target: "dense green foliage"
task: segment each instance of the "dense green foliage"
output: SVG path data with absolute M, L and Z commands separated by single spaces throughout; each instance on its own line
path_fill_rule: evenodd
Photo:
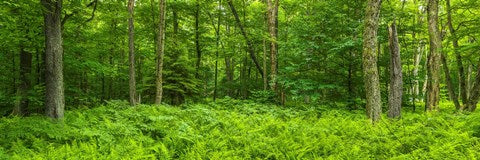
M 438 2 L 431 0 L 377 0 L 375 13 L 380 12 L 379 21 L 366 11 L 368 1 L 344 0 L 278 0 L 278 17 L 274 16 L 276 6 L 269 0 L 166 0 L 165 18 L 160 15 L 162 0 L 130 0 L 132 16 L 127 11 L 127 0 L 42 0 L 43 5 L 37 0 L 0 0 L 0 159 L 255 159 L 480 159 L 480 115 L 474 107 L 480 97 L 480 0 L 439 0 L 438 40 L 434 43 L 430 35 L 435 32 L 427 17 L 427 2 Z M 375 118 L 388 111 L 390 85 L 392 60 L 389 45 L 389 35 L 387 27 L 395 22 L 397 28 L 401 63 L 396 65 L 401 69 L 403 85 L 395 90 L 403 93 L 397 104 L 399 119 Z M 440 83 L 440 92 L 429 100 L 441 100 L 441 109 L 429 112 L 423 110 L 426 94 L 432 90 L 427 81 Z M 441 63 L 431 58 L 432 43 L 441 44 L 436 55 L 442 55 L 442 71 L 438 70 L 439 74 L 429 74 L 430 62 Z M 375 91 L 375 108 L 365 110 L 366 91 Z M 53 17 L 48 4 L 63 4 Z M 46 114 L 56 120 L 44 118 L 45 110 L 55 110 L 58 114 Z M 157 101 L 160 85 L 163 85 L 163 101 Z M 164 53 L 160 53 L 161 39 L 165 32 Z M 380 28 L 368 31 L 370 21 Z M 49 28 L 56 28 L 54 34 L 44 32 Z M 371 66 L 362 69 L 363 62 L 371 62 Z M 131 106 L 122 100 L 130 99 Z M 63 119 L 63 105 L 67 113 Z M 366 57 L 364 48 L 370 49 Z M 59 67 L 63 65 L 63 70 L 51 68 Z M 128 23 L 130 16 L 135 22 Z M 165 19 L 165 30 L 161 25 Z M 434 77 L 440 81 L 428 80 Z
M 278 74 L 279 92 L 284 92 L 287 101 L 302 101 L 307 95 L 312 101 L 323 102 L 348 102 L 350 107 L 359 107 L 363 105 L 364 93 L 361 67 L 363 23 L 365 5 L 364 1 L 337 0 L 315 1 L 281 0 L 278 19 Z M 218 9 L 218 1 L 213 0 L 199 1 L 188 1 L 168 0 L 166 16 L 166 37 L 164 83 L 166 103 L 175 105 L 190 101 L 200 102 L 213 97 L 214 86 L 215 62 L 218 62 L 218 97 L 230 97 L 240 99 L 251 99 L 252 93 L 263 89 L 261 77 L 246 52 L 246 44 L 237 26 L 225 0 L 221 2 L 222 8 Z M 63 26 L 66 103 L 70 106 L 95 105 L 111 99 L 127 99 L 128 93 L 127 1 L 64 0 Z M 32 83 L 28 97 L 31 102 L 29 108 L 29 112 L 42 112 L 44 101 L 44 48 L 42 8 L 37 0 L 5 0 L 0 3 L 0 34 L 2 38 L 0 52 L 0 71 L 5 74 L 0 74 L 0 114 L 8 114 L 18 98 L 17 91 L 19 84 L 19 51 L 24 50 L 33 55 L 32 70 L 29 76 Z M 412 88 L 416 85 L 422 87 L 425 82 L 426 68 L 426 53 L 428 49 L 428 35 L 424 0 L 386 1 L 382 4 L 379 33 L 379 65 L 383 102 L 386 102 L 389 78 L 388 68 L 389 64 L 388 35 L 386 28 L 395 18 L 398 22 L 398 30 L 404 75 L 405 90 L 404 105 L 411 104 L 412 98 L 423 99 L 423 92 L 413 95 Z M 137 0 L 135 7 L 135 45 L 136 51 L 137 89 L 143 103 L 152 103 L 155 92 L 155 31 L 158 20 L 158 0 Z M 463 57 L 465 69 L 473 80 L 478 59 L 479 14 L 480 2 L 475 0 L 462 1 L 452 0 L 452 19 L 460 45 L 458 49 Z M 262 0 L 233 1 L 241 20 L 252 42 L 259 61 L 263 61 L 263 40 L 269 41 L 265 18 L 267 7 Z M 445 34 L 443 46 L 451 72 L 453 84 L 458 84 L 458 75 L 451 36 L 446 25 L 447 19 L 444 1 L 441 1 L 440 19 L 441 29 Z M 197 59 L 195 44 L 195 12 L 199 9 L 199 40 L 202 54 L 200 69 L 195 66 Z M 217 16 L 220 16 L 220 48 L 215 47 L 215 28 Z M 417 75 L 413 73 L 416 54 L 421 54 Z M 446 84 L 442 81 L 442 97 L 447 98 Z M 268 53 L 269 45 L 266 45 L 267 56 L 266 61 L 271 62 Z M 227 79 L 228 69 L 232 73 L 232 79 Z M 214 55 L 219 50 L 219 56 Z M 270 73 L 269 66 L 266 73 Z
M 364 118 L 363 112 L 351 111 L 324 106 L 304 105 L 283 107 L 226 99 L 217 103 L 203 104 L 187 104 L 179 107 L 167 106 L 147 106 L 129 107 L 127 102 L 114 101 L 98 108 L 83 108 L 67 112 L 63 122 L 55 122 L 40 116 L 35 116 L 24 118 L 13 117 L 0 119 L 0 159 L 149 159 L 318 159 L 322 158 L 339 159 L 443 159 L 475 159 L 480 157 L 480 114 L 474 113 L 469 115 L 445 113 L 454 110 L 453 105 L 442 105 L 443 113 L 437 112 L 428 114 L 406 113 L 402 119 L 397 121 L 383 121 L 375 125 L 367 125 L 371 123 Z

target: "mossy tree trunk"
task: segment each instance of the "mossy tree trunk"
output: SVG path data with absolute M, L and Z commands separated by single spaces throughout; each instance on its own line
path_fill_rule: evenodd
M 157 42 L 156 53 L 157 57 L 156 76 L 156 91 L 155 104 L 158 104 L 157 105 L 162 103 L 163 89 L 163 63 L 164 53 L 165 33 L 165 12 L 166 0 L 160 0 L 159 3 L 159 11 L 160 9 L 159 18 L 159 22 L 157 38 Z
M 278 10 L 279 0 L 267 0 L 268 12 L 267 16 L 268 22 L 268 29 L 270 37 L 270 59 L 271 63 L 270 82 L 271 89 L 276 92 L 277 84 L 276 80 L 277 74 L 277 49 L 278 51 L 277 44 L 277 28 Z
M 40 0 L 44 8 L 45 8 L 44 13 L 45 37 L 45 51 L 46 81 L 46 98 L 45 102 L 46 108 L 46 115 L 52 118 L 56 119 L 60 119 L 64 117 L 64 110 L 65 104 L 64 93 L 63 70 L 63 44 L 61 27 L 62 5 L 62 0 Z
M 427 8 L 428 12 L 428 27 L 430 43 L 430 51 L 428 56 L 427 75 L 428 76 L 427 89 L 426 103 L 425 110 L 439 110 L 439 103 L 440 95 L 439 97 L 440 87 L 440 63 L 442 46 L 441 41 L 441 37 L 438 26 L 438 4 L 439 0 L 429 0 Z
M 365 87 L 366 97 L 366 108 L 367 116 L 375 122 L 381 119 L 381 111 L 382 113 L 381 100 L 380 88 L 379 79 L 379 75 L 377 67 L 378 54 L 377 53 L 377 36 L 378 24 L 380 12 L 381 4 L 381 0 L 368 0 L 366 9 L 365 26 L 363 38 L 363 66 Z
M 135 0 L 129 0 L 128 3 L 128 10 L 129 14 L 128 23 L 128 28 L 129 34 L 128 32 L 129 40 L 129 99 L 130 105 L 135 106 L 136 104 L 136 90 L 135 69 L 135 56 L 134 35 L 134 10 Z

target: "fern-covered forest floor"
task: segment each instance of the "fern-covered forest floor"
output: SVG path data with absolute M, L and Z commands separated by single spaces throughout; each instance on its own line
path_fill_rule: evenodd
M 155 106 L 141 105 L 132 108 L 125 102 L 110 102 L 103 106 L 67 111 L 64 120 L 60 122 L 50 120 L 42 116 L 34 116 L 25 118 L 7 117 L 0 119 L 0 159 L 189 159 L 363 159 L 480 159 L 480 113 L 455 113 L 449 103 L 443 103 L 441 112 L 428 113 L 405 111 L 401 120 L 390 120 L 384 117 L 378 124 L 372 125 L 366 118 L 363 110 L 353 111 L 337 108 L 308 105 L 289 107 L 266 105 L 246 101 L 228 100 L 221 100 L 217 103 L 203 104 L 190 104 L 177 107 L 171 106 Z

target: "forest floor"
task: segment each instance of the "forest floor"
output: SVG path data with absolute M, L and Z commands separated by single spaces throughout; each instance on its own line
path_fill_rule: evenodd
M 354 111 L 311 105 L 292 108 L 258 104 L 246 101 L 230 100 L 221 100 L 217 103 L 184 105 L 179 107 L 140 105 L 132 108 L 125 102 L 111 102 L 104 106 L 67 111 L 65 119 L 61 122 L 54 122 L 42 116 L 35 116 L 23 118 L 11 117 L 0 118 L 0 159 L 190 159 L 320 159 L 325 158 L 336 159 L 475 159 L 480 157 L 480 113 L 455 113 L 449 109 L 433 113 L 414 113 L 404 112 L 401 120 L 390 120 L 386 118 L 374 126 L 366 118 L 362 110 Z M 451 105 L 442 105 L 447 108 Z

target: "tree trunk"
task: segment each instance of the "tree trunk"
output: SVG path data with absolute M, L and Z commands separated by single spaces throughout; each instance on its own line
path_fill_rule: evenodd
M 479 100 L 480 96 L 480 62 L 478 65 L 477 74 L 475 80 L 475 82 L 472 89 L 471 88 L 469 99 L 467 105 L 468 110 L 473 112 L 474 111 L 476 110 L 477 104 Z
M 200 40 L 199 21 L 199 14 L 200 10 L 199 1 L 196 1 L 195 10 L 195 44 L 197 57 L 196 62 L 196 78 L 199 78 L 200 73 L 199 75 L 201 64 L 201 56 L 202 56 L 200 44 Z
M 447 57 L 446 53 L 444 53 L 441 55 L 442 65 L 443 63 L 443 68 L 445 73 L 445 77 L 447 85 L 449 96 L 452 101 L 453 101 L 455 106 L 457 110 L 461 109 L 461 106 L 458 100 L 458 98 L 455 92 L 455 90 L 453 84 L 451 80 L 450 73 L 450 71 L 448 67 L 447 61 Z
M 440 66 L 442 45 L 441 42 L 441 37 L 438 26 L 438 0 L 428 0 L 428 26 L 430 42 L 430 52 L 428 58 L 428 63 L 427 68 L 428 76 L 427 91 L 426 110 L 439 110 L 439 102 L 440 98 L 439 94 L 440 90 Z
M 256 68 L 257 68 L 258 72 L 262 74 L 262 78 L 264 76 L 262 68 L 261 68 L 259 63 L 257 60 L 254 47 L 253 48 L 253 44 L 248 37 L 244 28 L 241 22 L 237 12 L 233 4 L 232 0 L 228 0 L 228 4 L 235 18 L 235 20 L 237 24 L 240 29 L 242 34 L 246 41 L 247 45 L 247 49 L 250 54 L 250 56 L 252 60 L 255 64 Z
M 135 56 L 134 35 L 134 10 L 135 0 L 129 0 L 128 3 L 129 20 L 128 18 L 129 32 L 129 95 L 130 97 L 129 101 L 131 106 L 135 106 L 136 104 L 136 89 L 135 68 Z
M 160 104 L 162 103 L 163 89 L 163 64 L 165 36 L 165 10 L 166 0 L 160 0 L 159 3 L 159 8 L 160 12 L 159 17 L 159 22 L 157 40 L 157 47 L 156 51 L 157 57 L 157 65 L 156 70 L 157 68 L 156 75 L 156 91 L 155 104 L 159 105 Z
M 401 115 L 402 98 L 403 92 L 403 87 L 402 70 L 400 50 L 398 42 L 398 38 L 395 20 L 389 28 L 389 41 L 391 54 L 390 63 L 390 88 L 389 97 L 388 102 L 389 100 L 389 107 L 388 116 L 391 118 L 399 118 Z
M 467 92 L 466 78 L 463 64 L 462 57 L 459 51 L 458 52 L 459 47 L 457 35 L 452 23 L 452 10 L 450 4 L 450 0 L 447 0 L 446 3 L 448 26 L 450 33 L 452 37 L 452 42 L 455 56 L 457 61 L 457 65 L 459 77 L 460 89 L 460 95 L 461 99 L 464 104 L 468 101 Z
M 266 77 L 267 73 L 267 60 L 266 51 L 267 53 L 266 45 L 266 41 L 264 38 L 263 43 L 263 68 L 264 68 L 263 72 L 264 73 L 262 74 L 266 76 L 263 76 L 263 83 L 264 87 L 263 85 L 264 90 L 267 90 L 268 86 L 268 80 L 267 75 Z
M 61 26 L 61 22 L 62 0 L 41 0 L 42 5 L 45 7 L 44 13 L 45 37 L 45 50 L 46 56 L 45 61 L 46 65 L 46 98 L 45 102 L 46 108 L 46 115 L 52 118 L 59 119 L 64 118 L 64 112 L 65 102 L 64 95 L 63 72 L 63 44 Z
M 422 54 L 424 50 L 425 47 L 422 41 L 419 44 L 419 45 L 414 56 L 414 60 L 413 77 L 414 79 L 412 91 L 415 99 L 419 94 L 419 85 L 418 74 L 420 63 L 422 58 Z
M 17 87 L 16 85 L 17 81 L 16 76 L 16 60 L 15 62 L 16 57 L 14 52 L 12 52 L 11 62 L 12 62 L 11 68 L 12 82 L 11 94 L 14 95 L 16 92 Z
M 467 72 L 467 83 L 466 81 L 467 89 L 467 97 L 470 97 L 472 88 L 473 87 L 472 74 L 473 72 L 472 65 L 468 65 Z
M 29 105 L 28 93 L 31 88 L 31 78 L 30 80 L 32 61 L 32 54 L 27 52 L 24 47 L 25 46 L 21 46 L 20 49 L 20 78 L 19 76 L 20 83 L 18 87 L 17 93 L 20 98 L 16 105 L 14 109 L 13 114 L 20 116 L 23 116 L 27 114 L 28 105 Z
M 363 46 L 363 65 L 365 86 L 366 96 L 367 103 L 366 104 L 367 116 L 372 119 L 372 122 L 380 121 L 381 117 L 382 108 L 380 91 L 379 76 L 377 66 L 377 61 L 378 57 L 377 52 L 377 34 L 381 3 L 381 0 L 368 0 L 366 11 L 365 24 Z
M 219 4 L 218 3 L 219 14 L 218 12 L 217 27 L 215 28 L 216 38 L 216 44 L 215 61 L 215 69 L 214 90 L 213 99 L 215 103 L 217 96 L 217 92 L 218 74 L 218 62 L 220 46 L 220 34 L 221 20 L 221 16 L 222 16 L 220 8 L 221 8 L 221 0 L 219 0 L 218 2 Z
M 273 91 L 276 91 L 277 85 L 276 79 L 277 75 L 277 24 L 277 20 L 278 16 L 277 13 L 279 2 L 279 0 L 273 0 L 275 2 L 272 2 L 272 0 L 268 0 L 267 0 L 268 10 L 268 26 L 270 37 L 270 49 L 271 73 L 270 71 L 271 80 L 270 84 Z

